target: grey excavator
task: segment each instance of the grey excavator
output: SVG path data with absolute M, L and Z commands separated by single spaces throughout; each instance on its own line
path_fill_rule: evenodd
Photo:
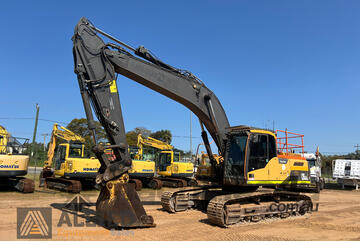
M 276 217 L 285 217 L 311 212 L 312 202 L 310 197 L 290 190 L 278 190 L 278 186 L 292 188 L 310 185 L 308 169 L 306 160 L 294 159 L 290 156 L 278 153 L 276 146 L 276 135 L 272 131 L 240 125 L 231 127 L 222 105 L 214 93 L 198 78 L 190 72 L 173 67 L 156 58 L 151 52 L 142 46 L 133 48 L 94 26 L 88 19 L 82 17 L 76 26 L 73 38 L 73 47 L 74 63 L 89 128 L 93 134 L 95 144 L 97 143 L 93 116 L 93 111 L 105 130 L 110 144 L 106 147 L 100 144 L 96 144 L 93 150 L 101 164 L 96 181 L 102 188 L 96 204 L 97 217 L 104 219 L 104 223 L 124 227 L 151 227 L 155 225 L 152 217 L 146 214 L 133 184 L 129 183 L 128 172 L 131 168 L 131 159 L 129 155 L 118 91 L 121 86 L 116 80 L 119 74 L 151 89 L 187 107 L 198 117 L 202 131 L 201 135 L 215 176 L 216 185 L 163 193 L 161 202 L 164 209 L 169 212 L 185 211 L 190 208 L 202 208 L 207 210 L 209 222 L 221 226 L 228 226 L 245 220 L 258 221 L 265 218 Z M 219 155 L 224 158 L 222 163 L 217 162 L 209 143 L 207 131 L 217 146 Z M 104 152 L 105 148 L 111 148 L 116 158 L 109 160 Z M 99 33 L 117 43 L 105 43 Z

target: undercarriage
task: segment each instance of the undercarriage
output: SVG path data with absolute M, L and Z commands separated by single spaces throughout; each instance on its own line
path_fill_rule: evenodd
M 9 178 L 6 178 L 0 179 L 0 185 L 5 187 L 7 188 L 11 188 L 23 193 L 33 193 L 35 189 L 35 185 L 33 180 L 27 178 L 21 177 L 13 177 Z
M 265 219 L 277 217 L 281 218 L 285 218 L 296 215 L 303 215 L 312 211 L 313 205 L 312 201 L 310 197 L 297 192 L 285 191 L 281 191 L 274 189 L 266 188 L 262 188 L 256 191 L 233 192 L 225 191 L 221 188 L 216 186 L 210 186 L 201 188 L 172 192 L 164 192 L 161 198 L 162 205 L 165 210 L 171 213 L 183 211 L 193 208 L 206 211 L 209 222 L 215 225 L 223 227 L 228 227 L 235 224 L 248 221 L 255 222 Z

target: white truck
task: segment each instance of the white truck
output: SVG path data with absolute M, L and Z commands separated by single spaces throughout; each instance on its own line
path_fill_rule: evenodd
M 344 189 L 344 186 L 355 186 L 356 190 L 358 190 L 358 188 L 360 181 L 360 160 L 359 160 L 337 159 L 333 161 L 332 165 L 333 169 L 333 178 L 335 178 L 336 179 L 338 184 L 342 186 L 342 189 Z
M 320 156 L 313 153 L 303 153 L 302 156 L 305 157 L 308 162 L 309 169 L 310 173 L 311 185 L 316 192 L 320 192 L 324 187 L 325 181 L 324 182 L 324 178 L 321 177 L 321 160 Z

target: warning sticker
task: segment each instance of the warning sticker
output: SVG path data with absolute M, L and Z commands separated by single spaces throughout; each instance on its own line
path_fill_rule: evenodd
M 117 89 L 116 80 L 112 80 L 114 81 L 111 81 L 110 86 L 110 92 L 113 93 L 117 93 Z

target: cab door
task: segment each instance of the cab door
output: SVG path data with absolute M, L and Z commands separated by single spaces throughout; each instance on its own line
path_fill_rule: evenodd
M 163 152 L 159 154 L 159 161 L 158 166 L 159 172 L 166 172 L 167 168 L 167 167 L 171 165 L 172 155 L 172 153 L 168 152 Z
M 269 180 L 270 176 L 270 169 L 271 164 L 270 162 L 276 155 L 276 145 L 275 138 L 271 135 L 260 133 L 252 133 L 249 141 L 249 145 L 248 152 L 249 152 L 247 164 L 247 175 L 248 183 L 255 182 L 264 182 L 260 184 L 267 184 Z M 273 162 L 277 160 L 274 159 Z
M 227 152 L 225 153 L 224 166 L 224 172 L 223 183 L 226 185 L 237 185 L 245 183 L 245 169 L 246 151 L 248 139 L 248 133 L 242 133 L 244 134 L 235 135 L 231 136 L 229 141 L 227 145 Z
M 56 151 L 55 158 L 55 174 L 58 175 L 62 176 L 64 173 L 64 168 L 61 168 L 62 164 L 65 162 L 66 154 L 66 146 L 62 145 L 58 146 L 58 147 Z

